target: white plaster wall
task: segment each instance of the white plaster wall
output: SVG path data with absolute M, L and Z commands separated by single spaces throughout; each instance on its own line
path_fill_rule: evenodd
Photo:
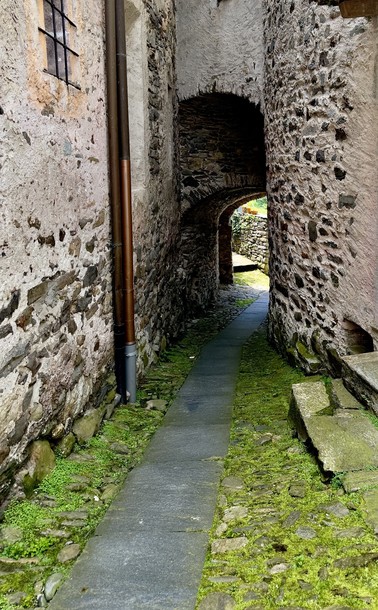
M 143 2 L 139 0 L 125 0 L 125 7 L 128 84 L 128 95 L 130 126 L 130 145 L 131 153 L 133 194 L 136 201 L 142 197 L 148 183 L 148 148 L 149 140 L 148 117 L 148 71 L 146 37 L 146 13 Z
M 202 93 L 215 91 L 232 93 L 246 97 L 252 102 L 257 104 L 262 102 L 264 56 L 263 39 L 263 15 L 262 0 L 224 0 L 217 6 L 216 0 L 177 0 L 177 38 L 178 42 L 177 63 L 179 99 L 186 99 Z
M 19 461 L 29 440 L 52 429 L 58 418 L 66 421 L 84 408 L 97 381 L 102 379 L 112 360 L 112 330 L 106 111 L 105 100 L 103 3 L 82 2 L 75 4 L 72 16 L 78 27 L 76 45 L 79 56 L 79 91 L 44 72 L 45 62 L 40 41 L 38 3 L 33 0 L 3 0 L 0 5 L 1 57 L 0 135 L 1 165 L 0 202 L 0 311 L 5 312 L 13 294 L 19 294 L 17 307 L 7 315 L 0 326 L 0 448 L 9 452 L 7 461 Z M 39 285 L 41 292 L 39 296 L 32 291 Z

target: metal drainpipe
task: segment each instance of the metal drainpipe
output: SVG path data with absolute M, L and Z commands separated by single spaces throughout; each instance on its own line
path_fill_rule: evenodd
M 117 61 L 118 98 L 119 134 L 119 170 L 120 174 L 122 227 L 123 259 L 123 289 L 125 332 L 125 344 L 124 348 L 126 387 L 131 404 L 136 402 L 136 348 L 134 310 L 134 288 L 132 206 L 131 177 L 129 130 L 126 47 L 124 0 L 116 0 L 116 39 Z
M 108 129 L 111 198 L 113 255 L 114 336 L 115 346 L 115 362 L 118 390 L 125 404 L 129 395 L 130 402 L 136 401 L 136 358 L 134 318 L 133 268 L 132 264 L 133 256 L 131 204 L 130 157 L 129 152 L 125 39 L 123 1 L 117 5 L 117 0 L 106 0 L 105 5 L 106 27 L 108 111 Z M 123 39 L 123 74 L 122 79 L 126 84 L 122 88 L 122 94 L 119 94 L 118 75 L 122 73 L 118 67 L 117 32 L 116 24 L 119 11 L 123 14 L 122 23 L 121 44 Z M 125 93 L 126 95 L 126 126 L 125 121 Z M 127 157 L 123 154 L 126 149 Z

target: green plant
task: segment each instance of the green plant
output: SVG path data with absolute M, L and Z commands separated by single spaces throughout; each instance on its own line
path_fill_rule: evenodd
M 236 300 L 235 304 L 239 307 L 241 308 L 245 308 L 252 304 L 253 303 L 255 299 L 250 298 L 248 299 L 240 299 Z
M 42 557 L 47 550 L 55 544 L 56 540 L 51 537 L 34 537 L 30 540 L 17 541 L 3 550 L 3 555 L 10 558 L 15 559 L 38 557 Z

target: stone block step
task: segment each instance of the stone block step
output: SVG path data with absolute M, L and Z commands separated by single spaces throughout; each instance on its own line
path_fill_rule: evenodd
M 353 408 L 340 408 L 341 404 L 348 404 L 349 396 L 340 388 L 340 384 L 335 384 L 338 391 L 338 401 L 331 402 L 330 396 L 335 392 L 335 385 L 329 395 L 322 382 L 309 383 L 295 384 L 292 389 L 292 397 L 289 414 L 289 419 L 296 429 L 299 437 L 302 441 L 310 441 L 316 452 L 324 470 L 333 473 L 373 470 L 378 468 L 378 429 L 374 426 L 365 412 L 357 409 L 352 401 Z M 342 398 L 345 402 L 340 402 Z
M 344 489 L 346 493 L 350 493 L 360 491 L 365 491 L 371 489 L 378 488 L 378 470 L 374 471 L 365 471 L 349 472 L 344 475 L 341 480 Z
M 369 407 L 372 411 L 378 415 L 378 352 L 369 352 L 360 354 L 346 356 L 342 359 L 343 363 L 343 379 L 346 386 L 365 406 Z
M 344 384 L 342 379 L 332 379 L 331 384 L 331 399 L 335 407 L 339 409 L 361 409 L 361 405 L 358 401 L 346 388 Z

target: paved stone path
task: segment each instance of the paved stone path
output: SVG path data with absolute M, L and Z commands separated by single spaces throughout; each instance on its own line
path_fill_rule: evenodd
M 141 463 L 129 476 L 125 486 L 75 565 L 71 578 L 62 587 L 50 605 L 51 610 L 194 610 L 208 542 L 208 533 L 212 525 L 223 461 L 228 448 L 233 398 L 242 346 L 250 335 L 263 321 L 267 313 L 268 295 L 263 292 L 256 302 L 242 313 L 206 346 L 166 416 L 164 424 L 155 434 Z

